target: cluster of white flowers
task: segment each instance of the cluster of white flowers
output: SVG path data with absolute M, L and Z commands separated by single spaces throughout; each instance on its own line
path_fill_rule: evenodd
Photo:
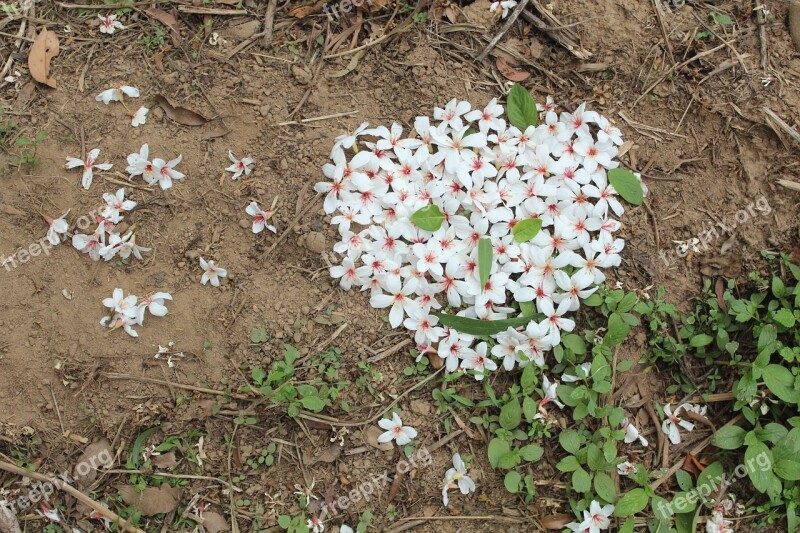
M 147 297 L 141 299 L 134 295 L 125 296 L 122 288 L 115 288 L 111 297 L 104 299 L 102 303 L 107 308 L 111 310 L 111 314 L 102 318 L 100 322 L 102 326 L 114 329 L 121 328 L 132 337 L 138 337 L 138 333 L 132 327 L 143 325 L 146 309 L 152 316 L 165 316 L 168 311 L 165 305 L 165 300 L 172 300 L 172 296 L 166 292 L 157 292 Z
M 173 185 L 173 180 L 181 180 L 185 178 L 185 174 L 178 171 L 174 168 L 182 161 L 182 155 L 180 154 L 175 158 L 168 161 L 160 158 L 153 158 L 151 162 L 149 155 L 149 144 L 143 144 L 138 152 L 131 153 L 127 157 L 128 165 L 126 169 L 131 178 L 141 176 L 148 185 L 153 186 L 157 184 L 164 190 L 171 188 Z
M 98 225 L 92 234 L 72 234 L 72 245 L 78 250 L 89 255 L 92 260 L 97 261 L 101 259 L 108 261 L 117 256 L 126 260 L 132 255 L 139 260 L 143 260 L 142 253 L 151 252 L 151 248 L 139 246 L 136 242 L 136 235 L 132 230 L 122 235 L 115 231 L 116 225 L 120 223 L 124 217 L 121 213 L 130 211 L 136 207 L 137 202 L 125 199 L 125 188 L 119 188 L 115 194 L 107 193 L 102 194 L 105 204 L 99 209 L 99 215 L 95 217 L 95 221 Z
M 392 327 L 404 326 L 413 332 L 419 353 L 438 353 L 451 373 L 460 367 L 479 378 L 496 367 L 488 355 L 501 359 L 505 370 L 533 361 L 541 367 L 546 352 L 560 342 L 561 331 L 572 331 L 575 323 L 567 316 L 605 280 L 603 269 L 619 265 L 624 241 L 614 236 L 622 224 L 615 219 L 624 212 L 606 172 L 619 166 L 614 159 L 622 142 L 620 131 L 605 118 L 581 105 L 573 112 L 558 113 L 550 97 L 541 109 L 542 123 L 522 130 L 505 123 L 503 106 L 494 99 L 483 109 L 472 109 L 470 102 L 453 100 L 429 117 L 416 117 L 412 134 L 406 137 L 400 124 L 369 129 L 365 122 L 355 132 L 338 137 L 322 173 L 329 179 L 316 185 L 315 190 L 325 194 L 324 209 L 342 237 L 333 250 L 345 257 L 329 270 L 344 289 L 369 290 L 374 308 L 390 308 L 389 321 Z M 485 342 L 473 347 L 475 337 L 440 325 L 435 312 L 447 305 L 463 317 L 487 320 L 508 319 L 517 313 L 511 303 L 533 304 L 544 319 L 491 336 L 498 342 L 488 353 Z M 491 241 L 492 259 L 490 275 L 482 285 L 479 270 L 479 242 Z M 441 216 L 439 228 L 429 232 L 416 224 L 420 209 Z M 519 239 L 514 227 L 538 219 L 542 228 L 533 238 Z

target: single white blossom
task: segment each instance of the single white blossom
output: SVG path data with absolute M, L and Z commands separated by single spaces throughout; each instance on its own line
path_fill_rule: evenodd
M 201 278 L 201 284 L 205 285 L 206 283 L 210 282 L 212 286 L 216 287 L 220 286 L 219 278 L 227 277 L 227 270 L 216 265 L 212 259 L 207 261 L 200 256 L 199 261 L 200 265 L 204 272 Z
M 394 439 L 399 446 L 406 445 L 414 439 L 417 435 L 417 430 L 410 426 L 404 426 L 402 421 L 397 413 L 393 413 L 391 419 L 385 418 L 381 419 L 377 424 L 386 431 L 379 436 L 377 440 L 380 443 L 390 442 Z

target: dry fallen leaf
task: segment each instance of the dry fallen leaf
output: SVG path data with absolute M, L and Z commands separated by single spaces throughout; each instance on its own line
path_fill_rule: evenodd
M 0 509 L 0 533 L 21 533 L 20 527 L 16 518 L 11 512 L 11 511 L 4 508 Z
M 171 487 L 167 484 L 163 484 L 158 488 L 147 488 L 141 492 L 137 492 L 135 487 L 128 485 L 119 487 L 119 492 L 124 502 L 129 505 L 133 505 L 143 516 L 152 516 L 170 512 L 176 508 L 180 499 L 181 493 L 180 488 L 175 487 Z
M 147 8 L 144 13 L 157 20 L 169 28 L 172 42 L 177 47 L 180 43 L 180 32 L 177 17 L 173 14 L 167 12 L 163 10 L 155 8 Z
M 350 73 L 356 69 L 361 58 L 366 54 L 366 50 L 362 50 L 353 55 L 347 66 L 343 69 L 338 71 L 334 71 L 326 74 L 327 78 L 336 78 L 345 76 Z
M 307 450 L 303 455 L 305 465 L 312 465 L 319 462 L 328 463 L 334 462 L 341 455 L 343 448 L 338 443 L 334 443 L 323 450 L 318 456 L 314 456 L 313 450 Z
M 176 457 L 175 452 L 169 452 L 160 455 L 154 456 L 151 459 L 154 466 L 159 469 L 166 470 L 171 470 L 178 466 L 178 463 Z
M 293 8 L 288 11 L 288 16 L 301 19 L 308 16 L 322 11 L 323 7 L 326 3 L 324 0 L 323 1 L 319 1 L 312 5 L 298 6 Z
M 163 95 L 157 95 L 154 99 L 155 103 L 163 109 L 167 117 L 180 124 L 188 126 L 200 126 L 205 124 L 209 121 L 201 115 L 193 111 L 186 108 L 173 106 Z
M 28 64 L 30 73 L 32 78 L 53 88 L 56 88 L 56 79 L 49 77 L 50 71 L 50 60 L 59 53 L 59 40 L 55 33 L 43 28 L 32 44 L 28 56 Z
M 77 486 L 81 488 L 90 486 L 96 480 L 98 468 L 109 468 L 113 466 L 114 456 L 110 442 L 106 439 L 102 439 L 85 447 L 83 452 L 75 464 L 73 471 L 73 475 L 76 481 Z
M 218 513 L 212 512 L 206 512 L 203 516 L 202 525 L 206 532 L 207 533 L 217 533 L 230 530 L 230 527 L 226 519 Z
M 540 519 L 541 524 L 545 529 L 554 530 L 562 530 L 567 527 L 565 526 L 574 520 L 574 516 L 566 514 L 556 514 L 552 515 L 546 516 Z
M 496 62 L 496 66 L 503 76 L 512 81 L 520 82 L 525 80 L 531 76 L 530 72 L 525 71 L 521 70 L 516 70 L 513 68 L 501 58 L 497 56 Z
M 392 442 L 387 442 L 381 443 L 377 441 L 378 437 L 384 432 L 380 427 L 372 425 L 366 428 L 363 434 L 364 442 L 374 448 L 384 451 L 389 451 L 393 450 L 393 446 Z

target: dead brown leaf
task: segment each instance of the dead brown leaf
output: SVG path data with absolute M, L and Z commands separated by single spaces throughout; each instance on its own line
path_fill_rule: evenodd
M 324 449 L 319 455 L 315 456 L 313 454 L 313 450 L 307 450 L 304 453 L 304 463 L 309 466 L 319 462 L 327 463 L 331 463 L 337 460 L 341 455 L 343 448 L 337 442 Z
M 316 13 L 321 12 L 326 2 L 323 0 L 315 3 L 316 4 L 301 6 L 297 6 L 293 8 L 288 11 L 288 16 L 301 19 Z
M 513 68 L 501 58 L 497 56 L 496 61 L 496 66 L 503 76 L 512 81 L 519 82 L 526 80 L 531 76 L 530 72 L 522 70 L 516 70 Z
M 157 8 L 148 8 L 144 10 L 147 15 L 157 20 L 169 28 L 171 39 L 174 45 L 177 46 L 181 43 L 179 25 L 176 12 L 170 13 Z
M 380 443 L 377 439 L 384 431 L 380 427 L 372 425 L 366 428 L 363 434 L 364 442 L 374 448 L 384 451 L 389 451 L 393 450 L 393 446 L 391 442 L 386 442 Z
M 97 476 L 98 468 L 109 468 L 113 466 L 114 454 L 111 448 L 111 443 L 106 439 L 102 439 L 85 447 L 84 451 L 77 461 L 73 470 L 75 480 L 77 485 L 82 488 L 89 486 L 94 482 Z
M 207 533 L 217 533 L 230 530 L 231 529 L 226 519 L 218 513 L 212 512 L 206 512 L 203 516 L 202 525 L 206 532 Z
M 178 463 L 176 457 L 175 452 L 169 452 L 163 454 L 152 457 L 152 462 L 155 467 L 159 469 L 167 470 L 171 470 L 178 466 Z
M 574 520 L 574 516 L 565 514 L 552 514 L 544 517 L 540 519 L 540 523 L 545 529 L 554 530 L 563 530 L 568 524 Z
M 59 54 L 59 40 L 55 33 L 43 28 L 32 44 L 28 56 L 28 64 L 31 77 L 38 82 L 43 83 L 53 88 L 56 88 L 56 79 L 49 77 L 51 59 Z
M 17 520 L 14 514 L 4 506 L 0 508 L 0 533 L 21 533 L 21 531 Z
M 209 121 L 201 115 L 193 111 L 183 107 L 175 107 L 162 95 L 157 95 L 154 99 L 155 103 L 163 109 L 168 118 L 180 124 L 188 126 L 200 126 L 205 124 Z
M 129 505 L 133 505 L 143 516 L 152 516 L 170 512 L 176 508 L 180 500 L 181 494 L 180 488 L 175 487 L 171 487 L 167 484 L 163 484 L 158 488 L 147 488 L 141 492 L 137 492 L 134 486 L 127 485 L 119 487 L 119 492 L 124 502 Z

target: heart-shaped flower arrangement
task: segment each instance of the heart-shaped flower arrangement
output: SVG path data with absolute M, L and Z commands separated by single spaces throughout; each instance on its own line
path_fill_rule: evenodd
M 495 357 L 507 370 L 533 362 L 543 366 L 545 353 L 560 342 L 561 331 L 571 331 L 575 324 L 569 317 L 605 278 L 603 269 L 619 265 L 624 241 L 615 237 L 624 209 L 617 196 L 638 206 L 646 192 L 639 176 L 623 169 L 615 159 L 622 141 L 620 131 L 602 116 L 581 106 L 573 112 L 558 112 L 551 99 L 539 107 L 524 88 L 516 84 L 507 97 L 507 110 L 494 99 L 482 110 L 472 108 L 470 102 L 453 100 L 443 108 L 434 108 L 433 117 L 416 117 L 412 136 L 404 136 L 400 123 L 369 129 L 365 122 L 353 133 L 338 137 L 323 172 L 328 181 L 318 183 L 314 190 L 326 194 L 324 208 L 342 237 L 333 250 L 344 258 L 329 271 L 346 291 L 354 287 L 371 291 L 371 306 L 390 309 L 389 324 L 413 331 L 419 354 L 435 353 L 444 360 L 449 373 L 459 368 L 480 379 L 496 368 Z

